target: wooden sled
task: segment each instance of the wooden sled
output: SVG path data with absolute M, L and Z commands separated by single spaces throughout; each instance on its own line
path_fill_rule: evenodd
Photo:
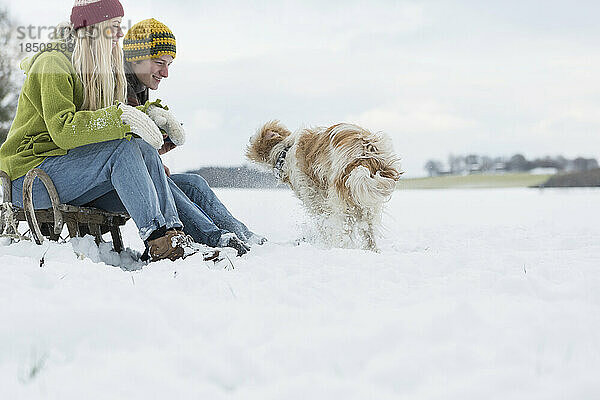
M 90 207 L 80 207 L 61 203 L 56 189 L 50 177 L 42 169 L 34 168 L 27 173 L 23 185 L 23 209 L 12 204 L 12 188 L 10 179 L 5 172 L 0 171 L 0 176 L 3 192 L 3 201 L 0 218 L 0 234 L 11 237 L 23 237 L 32 239 L 40 246 L 46 238 L 53 241 L 59 241 L 65 224 L 66 224 L 70 238 L 77 237 L 82 237 L 88 234 L 93 236 L 97 244 L 103 242 L 102 235 L 110 232 L 114 250 L 120 253 L 124 247 L 120 227 L 124 225 L 130 217 L 125 213 L 113 213 Z M 52 208 L 35 210 L 32 197 L 33 184 L 36 178 L 39 178 L 46 188 L 52 204 Z M 18 232 L 18 226 L 21 221 L 26 221 L 29 227 L 29 231 L 22 235 Z M 8 213 L 12 214 L 16 224 L 8 224 Z

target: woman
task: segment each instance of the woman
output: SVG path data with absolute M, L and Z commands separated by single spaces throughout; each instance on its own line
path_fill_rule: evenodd
M 62 202 L 77 205 L 83 205 L 113 190 L 117 192 L 126 209 L 138 227 L 140 236 L 145 242 L 152 261 L 167 259 L 176 260 L 193 251 L 191 239 L 185 235 L 157 149 L 163 146 L 162 134 L 145 113 L 126 104 L 126 82 L 119 40 L 123 35 L 120 26 L 124 12 L 119 0 L 77 0 L 71 12 L 71 26 L 63 31 L 64 41 L 53 44 L 51 49 L 37 54 L 21 64 L 27 76 L 20 95 L 17 112 L 6 141 L 0 148 L 0 168 L 8 174 L 13 182 L 13 202 L 22 207 L 22 187 L 25 174 L 32 168 L 41 168 L 52 178 Z M 51 203 L 43 185 L 36 181 L 33 191 L 33 198 L 36 208 L 49 208 Z

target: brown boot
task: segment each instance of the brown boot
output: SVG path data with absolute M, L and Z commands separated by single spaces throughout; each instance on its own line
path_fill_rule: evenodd
M 179 237 L 183 235 L 183 233 L 173 229 L 166 231 L 165 235 L 156 239 L 148 241 L 148 247 L 150 259 L 153 262 L 165 259 L 169 259 L 174 261 L 183 257 L 185 252 L 183 247 L 179 246 Z

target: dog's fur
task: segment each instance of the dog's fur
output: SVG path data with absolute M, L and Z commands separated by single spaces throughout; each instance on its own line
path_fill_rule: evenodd
M 325 240 L 334 246 L 363 248 L 377 251 L 376 238 L 381 220 L 382 206 L 391 196 L 401 175 L 398 158 L 394 154 L 390 139 L 385 134 L 375 134 L 355 125 L 342 123 L 331 126 L 303 129 L 293 134 L 277 120 L 265 124 L 250 140 L 246 154 L 249 160 L 275 170 L 280 180 L 290 186 L 310 214 L 320 219 L 320 232 Z

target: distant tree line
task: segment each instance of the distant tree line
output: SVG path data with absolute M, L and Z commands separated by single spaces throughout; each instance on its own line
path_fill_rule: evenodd
M 556 171 L 557 172 L 577 172 L 588 171 L 599 167 L 597 160 L 593 158 L 588 159 L 581 157 L 570 160 L 562 156 L 538 158 L 533 160 L 528 160 L 521 154 L 516 154 L 509 158 L 501 157 L 491 157 L 472 154 L 464 156 L 449 155 L 447 164 L 437 160 L 429 160 L 425 165 L 425 169 L 430 176 L 471 174 L 480 173 L 530 172 L 535 169 L 542 168 Z
M 212 187 L 224 187 L 247 188 L 274 188 L 278 186 L 278 182 L 273 173 L 260 171 L 253 168 L 249 168 L 245 166 L 239 167 L 206 167 L 190 171 L 189 172 L 201 175 L 208 183 Z

